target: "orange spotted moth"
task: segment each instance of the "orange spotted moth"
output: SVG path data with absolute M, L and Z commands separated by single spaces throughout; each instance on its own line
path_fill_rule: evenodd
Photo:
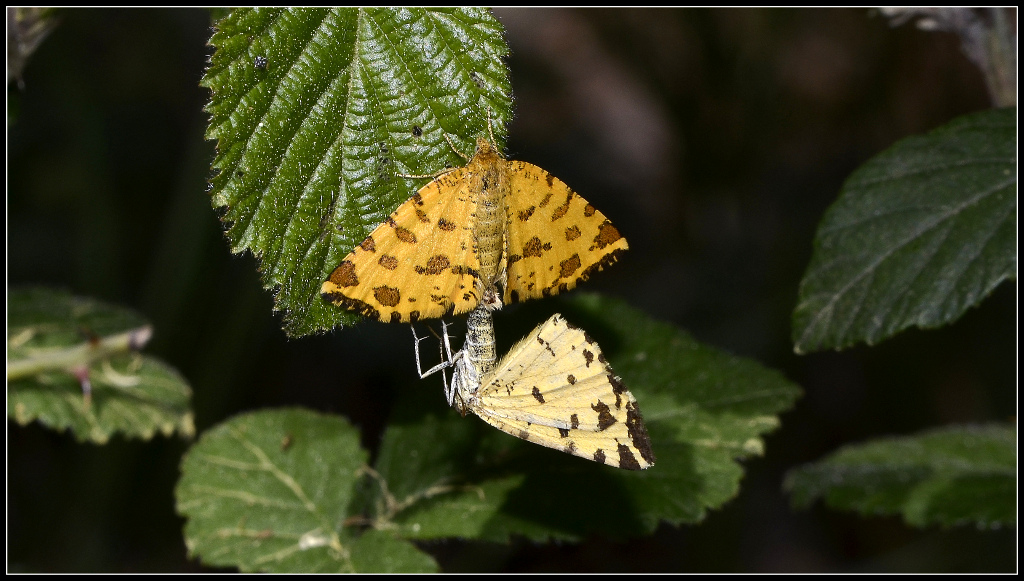
M 607 218 L 557 178 L 534 164 L 505 160 L 491 143 L 481 137 L 467 165 L 441 174 L 406 201 L 341 261 L 322 285 L 321 296 L 330 302 L 384 322 L 408 322 L 468 312 L 477 306 L 488 288 L 493 299 L 490 308 L 567 291 L 616 260 L 629 245 Z
M 568 323 L 557 313 L 519 342 L 496 365 L 493 322 L 490 310 L 483 304 L 470 312 L 465 347 L 452 356 L 446 331 L 443 338 L 448 360 L 424 372 L 420 368 L 418 338 L 415 333 L 417 366 L 421 378 L 454 366 L 453 380 L 445 385 L 447 400 L 464 416 L 468 410 L 499 430 L 525 440 L 619 468 L 638 470 L 653 466 L 655 459 L 647 432 L 635 398 L 612 371 L 597 344 L 582 330 Z

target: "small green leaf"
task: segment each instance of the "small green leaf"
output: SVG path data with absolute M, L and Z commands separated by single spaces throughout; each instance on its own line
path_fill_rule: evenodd
M 368 454 L 359 447 L 359 433 L 343 419 L 300 409 L 280 409 L 240 415 L 206 432 L 185 456 L 176 494 L 178 512 L 188 519 L 184 535 L 190 554 L 213 566 L 235 566 L 244 571 L 289 572 L 405 572 L 437 570 L 434 561 L 410 544 L 380 531 L 359 535 L 351 528 L 345 528 L 349 505 Z
M 194 434 L 193 414 L 190 408 L 191 388 L 176 371 L 157 359 L 134 352 L 150 338 L 151 330 L 145 320 L 132 311 L 51 289 L 34 288 L 13 290 L 8 294 L 8 417 L 23 425 L 35 420 L 56 430 L 70 429 L 78 440 L 104 444 L 116 433 L 148 440 L 158 432 L 168 436 L 176 431 L 187 438 Z
M 440 380 L 427 379 L 436 389 L 432 392 L 424 386 L 404 398 L 383 439 L 377 463 L 381 490 L 371 510 L 378 527 L 392 526 L 405 538 L 425 539 L 455 536 L 505 542 L 513 533 L 537 540 L 552 538 L 575 540 L 596 533 L 615 538 L 650 534 L 662 520 L 673 524 L 701 522 L 709 508 L 718 508 L 737 494 L 743 471 L 737 460 L 763 454 L 763 435 L 779 426 L 777 414 L 791 407 L 800 390 L 776 372 L 701 344 L 675 327 L 655 321 L 620 301 L 579 293 L 571 299 L 557 299 L 567 320 L 583 328 L 598 341 L 615 371 L 638 400 L 657 460 L 654 466 L 640 473 L 609 467 L 523 441 L 496 430 L 474 417 L 460 417 L 453 409 L 443 409 Z
M 1016 525 L 1016 427 L 990 425 L 971 427 L 947 427 L 904 438 L 881 439 L 841 449 L 823 460 L 791 471 L 787 476 L 784 486 L 792 495 L 793 505 L 805 508 L 821 497 L 832 508 L 857 511 L 863 514 L 902 514 L 906 522 L 917 527 L 971 523 L 984 527 Z
M 285 331 L 294 337 L 357 321 L 359 317 L 322 301 L 318 290 L 331 271 L 378 224 L 422 185 L 424 180 L 402 179 L 395 174 L 426 174 L 465 163 L 451 148 L 446 136 L 463 151 L 472 153 L 476 136 L 486 136 L 489 109 L 500 146 L 511 109 L 510 84 L 503 58 L 508 52 L 499 22 L 485 9 L 302 8 L 298 9 L 237 9 L 220 21 L 210 42 L 216 49 L 202 84 L 212 90 L 207 138 L 218 140 L 211 193 L 213 206 L 222 210 L 233 252 L 251 251 L 259 258 L 266 288 L 277 287 L 276 308 L 285 311 Z
M 1003 280 L 1016 278 L 1016 108 L 1009 108 L 966 115 L 926 135 L 906 138 L 853 172 L 819 226 L 811 262 L 800 286 L 799 301 L 793 315 L 793 338 L 796 353 L 847 347 L 861 340 L 872 345 L 910 326 L 933 328 L 952 322 L 983 299 Z

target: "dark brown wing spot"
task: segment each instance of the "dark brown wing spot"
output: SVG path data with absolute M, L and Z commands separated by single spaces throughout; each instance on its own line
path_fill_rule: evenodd
M 585 217 L 589 217 L 593 216 L 596 212 L 596 210 L 592 205 L 588 203 L 585 207 L 584 210 L 584 215 Z
M 592 352 L 587 349 L 583 349 L 583 355 L 586 360 L 586 365 L 588 368 L 593 361 L 594 359 L 594 356 Z
M 605 221 L 599 228 L 599 232 L 595 237 L 590 250 L 602 249 L 609 245 L 614 243 L 623 237 L 619 232 L 609 221 Z
M 553 349 L 550 345 L 550 343 L 538 336 L 537 340 L 554 358 L 556 355 Z
M 553 194 L 553 193 L 549 191 L 538 205 L 541 208 L 545 207 L 549 202 Z
M 581 232 L 579 228 L 575 225 L 574 225 L 566 229 L 565 237 L 567 241 L 573 241 L 581 236 Z
M 638 408 L 635 402 L 627 402 L 626 408 L 627 412 L 627 417 L 626 422 L 627 432 L 635 449 L 639 451 L 643 459 L 653 466 L 655 461 L 655 457 L 652 450 L 650 440 Z
M 608 374 L 608 378 L 613 390 L 616 395 L 619 395 L 627 390 L 625 386 L 622 383 L 620 378 L 615 376 L 611 374 Z M 602 358 L 603 360 L 603 353 Z
M 546 172 L 546 180 L 548 188 L 552 188 L 555 177 L 551 174 Z
M 619 458 L 619 467 L 622 468 L 632 470 L 640 470 L 641 468 L 638 462 L 627 445 L 619 443 L 617 447 Z
M 385 286 L 381 286 L 374 288 L 374 296 L 380 304 L 389 307 L 393 307 L 399 304 L 401 297 L 399 289 Z
M 455 223 L 451 222 L 444 218 L 440 218 L 437 223 L 438 228 L 444 231 L 448 232 L 453 231 L 457 227 Z
M 596 404 L 592 404 L 591 406 L 594 411 L 598 413 L 598 427 L 599 431 L 603 431 L 612 425 L 617 421 L 612 415 L 608 406 L 599 400 Z
M 574 375 L 570 374 L 567 376 L 567 380 L 570 385 L 574 385 L 576 383 L 576 379 Z
M 581 261 L 578 254 L 574 254 L 573 256 L 565 260 L 560 262 L 560 271 L 559 278 L 570 278 L 581 266 Z
M 578 415 L 573 413 L 570 417 L 570 424 L 572 429 L 578 429 L 579 427 L 579 422 Z
M 388 270 L 395 270 L 398 266 L 398 261 L 396 257 L 384 254 L 380 258 L 377 263 L 382 267 Z
M 417 191 L 411 198 L 411 199 L 416 206 L 422 206 L 423 204 L 422 197 Z
M 530 439 L 530 433 L 524 430 L 520 430 L 517 435 L 517 437 L 521 438 L 521 439 L 529 441 Z
M 606 457 L 604 451 L 599 449 L 594 452 L 593 457 L 594 460 L 601 463 L 605 463 Z
M 416 215 L 418 220 L 422 223 L 429 223 L 430 221 L 426 213 L 421 210 L 420 208 L 416 208 Z
M 353 262 L 345 260 L 330 274 L 329 281 L 340 287 L 350 287 L 359 285 L 359 280 L 355 273 L 355 266 Z
M 570 440 L 566 446 L 565 446 L 564 450 L 566 453 L 573 454 L 575 455 L 577 452 L 577 448 L 574 442 Z
M 554 209 L 551 220 L 552 222 L 556 221 L 564 216 L 567 212 L 573 196 L 573 192 L 571 190 L 567 195 L 564 203 Z
M 540 403 L 544 405 L 545 401 L 538 387 L 534 386 L 532 390 L 532 396 Z
M 545 249 L 545 246 L 538 237 L 534 236 L 524 244 L 522 256 L 525 257 L 540 257 Z
M 376 252 L 375 242 L 372 236 L 368 236 L 360 243 L 359 247 L 363 250 L 369 252 Z
M 558 428 L 559 433 L 562 438 L 568 437 L 570 431 L 571 430 L 562 428 Z
M 528 208 L 519 212 L 518 213 L 518 219 L 523 222 L 527 221 L 533 214 L 535 210 L 535 205 Z
M 415 244 L 417 240 L 413 232 L 403 227 L 394 227 L 395 234 L 398 239 L 406 243 Z
M 426 266 L 416 266 L 415 270 L 418 274 L 433 275 L 441 274 L 443 272 L 450 266 L 450 262 L 447 256 L 443 255 L 436 255 L 428 259 Z

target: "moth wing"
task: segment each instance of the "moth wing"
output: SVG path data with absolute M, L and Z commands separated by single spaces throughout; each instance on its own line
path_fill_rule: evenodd
M 655 461 L 646 429 L 635 398 L 613 373 L 597 344 L 580 329 L 569 324 L 557 313 L 521 341 L 503 358 L 494 371 L 483 378 L 472 411 L 497 428 L 526 440 L 610 465 L 635 470 L 650 467 Z
M 606 217 L 560 180 L 543 169 L 525 162 L 509 162 L 510 195 L 508 200 L 506 264 L 507 278 L 504 300 L 509 303 L 565 292 L 617 260 L 619 255 L 628 248 L 627 242 Z
M 473 228 L 476 200 L 471 197 L 463 167 L 441 176 L 427 184 L 400 206 L 345 258 L 322 285 L 321 294 L 325 300 L 385 322 L 412 322 L 420 319 L 437 318 L 453 312 L 458 314 L 471 310 L 479 300 L 477 283 L 479 266 L 473 247 Z

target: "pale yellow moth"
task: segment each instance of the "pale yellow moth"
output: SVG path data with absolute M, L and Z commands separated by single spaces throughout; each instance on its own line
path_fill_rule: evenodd
M 596 343 L 582 330 L 566 322 L 561 315 L 555 314 L 519 342 L 495 365 L 494 324 L 490 310 L 482 306 L 470 312 L 465 347 L 452 356 L 446 331 L 443 338 L 449 359 L 425 372 L 420 369 L 418 343 L 415 332 L 417 365 L 421 378 L 454 366 L 453 380 L 445 385 L 448 402 L 464 416 L 468 410 L 500 430 L 525 440 L 619 468 L 638 470 L 651 467 L 655 461 L 648 434 L 635 398 L 614 373 Z

